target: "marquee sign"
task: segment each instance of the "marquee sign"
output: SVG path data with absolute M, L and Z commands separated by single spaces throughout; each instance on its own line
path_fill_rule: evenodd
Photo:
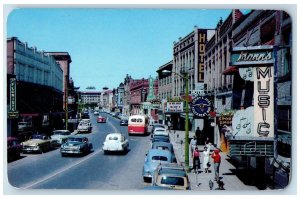
M 207 98 L 201 97 L 197 97 L 192 100 L 191 109 L 194 115 L 198 116 L 199 117 L 203 117 L 207 116 L 211 109 L 211 103 Z
M 273 64 L 274 62 L 273 46 L 256 46 L 254 47 L 237 47 L 233 48 L 231 55 L 231 65 L 236 66 L 241 66 L 239 67 L 259 64 Z

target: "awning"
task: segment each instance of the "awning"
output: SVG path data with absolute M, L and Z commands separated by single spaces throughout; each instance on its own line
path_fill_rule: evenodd
M 223 71 L 223 75 L 232 75 L 238 72 L 238 68 L 235 66 L 230 66 Z

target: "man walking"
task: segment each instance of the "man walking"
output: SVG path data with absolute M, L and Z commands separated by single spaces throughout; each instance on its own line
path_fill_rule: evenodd
M 215 181 L 219 181 L 219 170 L 221 161 L 221 157 L 219 153 L 219 150 L 217 149 L 215 149 L 212 154 L 211 156 L 214 161 L 214 165 L 215 177 Z

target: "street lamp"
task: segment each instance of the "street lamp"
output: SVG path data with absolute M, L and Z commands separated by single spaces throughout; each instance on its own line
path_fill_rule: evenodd
M 189 96 L 188 79 L 188 74 L 187 72 L 183 72 L 182 75 L 172 71 L 167 70 L 163 70 L 162 73 L 163 75 L 167 75 L 168 74 L 173 73 L 178 76 L 184 79 L 185 85 L 185 169 L 188 173 L 190 171 L 189 162 L 189 111 L 188 100 Z

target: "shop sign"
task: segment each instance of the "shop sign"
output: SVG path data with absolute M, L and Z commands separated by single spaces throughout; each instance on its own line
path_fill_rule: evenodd
M 167 102 L 166 112 L 183 112 L 183 102 Z
M 233 112 L 224 112 L 223 114 L 222 112 L 218 119 L 219 125 L 220 127 L 221 125 L 221 127 L 225 125 L 230 126 L 232 126 Z
M 193 99 L 191 105 L 191 109 L 194 115 L 198 116 L 199 117 L 203 117 L 207 116 L 211 109 L 211 103 L 207 98 L 201 97 L 197 97 Z
M 10 78 L 10 104 L 8 114 L 8 118 L 17 118 L 19 117 L 19 113 L 16 109 L 16 78 Z
M 231 53 L 231 65 L 236 66 L 241 66 L 245 65 L 245 66 L 249 65 L 262 64 L 273 64 L 274 62 L 273 47 L 271 46 L 257 46 L 253 47 L 234 47 Z

